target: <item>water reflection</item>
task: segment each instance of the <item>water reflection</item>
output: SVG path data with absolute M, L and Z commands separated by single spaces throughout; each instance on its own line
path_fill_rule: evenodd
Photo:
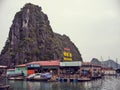
M 75 83 L 61 82 L 38 82 L 22 81 L 8 81 L 8 83 L 11 87 L 11 90 L 120 90 L 120 77 L 118 78 L 112 78 L 114 77 L 110 78 L 112 77 L 100 80 L 93 81 L 82 83 L 78 82 L 78 83 L 73 82 Z
M 73 83 L 61 82 L 63 83 L 59 82 L 27 82 L 28 87 L 27 85 L 28 89 L 29 88 L 28 90 L 75 90 L 73 89 L 78 90 L 85 90 L 85 88 L 82 84 L 78 83 Z
M 10 86 L 10 90 L 27 90 L 27 83 L 24 81 L 14 81 L 10 80 L 12 81 L 8 81 L 8 83 Z
M 11 89 L 12 90 L 100 90 L 101 84 L 100 83 L 100 79 L 99 81 L 95 81 L 83 83 L 75 83 L 61 82 L 36 82 L 22 81 L 8 81 L 9 85 L 10 83 Z

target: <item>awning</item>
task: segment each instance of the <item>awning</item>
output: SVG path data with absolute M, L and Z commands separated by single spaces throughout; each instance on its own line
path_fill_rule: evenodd
M 74 61 L 70 62 L 60 62 L 60 66 L 67 66 L 65 67 L 70 66 L 81 66 L 81 61 Z
M 56 66 L 43 66 L 42 69 L 58 69 L 58 67 Z

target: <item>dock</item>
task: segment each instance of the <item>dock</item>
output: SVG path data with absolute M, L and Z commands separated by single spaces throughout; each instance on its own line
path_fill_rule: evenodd
M 91 81 L 91 78 L 57 78 L 57 81 L 62 82 L 84 82 Z
M 93 77 L 89 77 L 91 78 L 86 77 L 80 78 L 63 78 L 65 77 L 59 78 L 61 77 L 57 78 L 58 83 L 59 82 L 86 82 L 94 80 L 101 79 L 103 77 L 99 76 L 95 76 Z

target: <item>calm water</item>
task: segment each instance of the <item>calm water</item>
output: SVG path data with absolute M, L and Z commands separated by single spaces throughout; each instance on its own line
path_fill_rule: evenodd
M 107 78 L 109 79 L 101 80 L 94 81 L 83 83 L 79 83 L 81 82 L 76 83 L 60 82 L 38 82 L 22 81 L 8 81 L 9 85 L 11 86 L 11 90 L 120 90 L 120 79 L 112 78 Z

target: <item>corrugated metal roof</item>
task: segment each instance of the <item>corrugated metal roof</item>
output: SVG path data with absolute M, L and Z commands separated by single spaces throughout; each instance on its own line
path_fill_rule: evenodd
M 60 66 L 81 66 L 81 61 L 73 61 L 71 62 L 60 62 Z

